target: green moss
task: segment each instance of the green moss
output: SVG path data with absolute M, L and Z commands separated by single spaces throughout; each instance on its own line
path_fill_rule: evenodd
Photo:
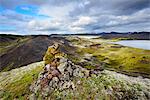
M 126 96 L 126 98 L 134 98 L 136 94 L 138 94 L 141 90 L 141 85 L 137 84 L 132 84 L 125 82 L 121 80 L 118 80 L 113 77 L 106 74 L 101 74 L 103 75 L 88 77 L 90 78 L 78 78 L 73 80 L 73 81 L 76 86 L 77 87 L 73 90 L 70 89 L 62 91 L 55 90 L 51 97 L 51 99 L 57 99 L 70 100 L 75 99 L 80 100 L 84 100 L 88 99 L 93 100 L 97 99 L 100 100 L 114 100 L 118 99 L 116 95 L 118 92 L 119 94 L 121 90 Z M 77 83 L 80 81 L 80 84 Z M 109 90 L 110 92 L 110 93 L 108 92 Z
M 53 59 L 55 57 L 51 54 L 46 54 L 44 57 L 45 64 L 49 64 Z
M 117 70 L 118 71 L 125 72 L 123 71 L 130 73 L 135 73 L 148 74 L 149 76 L 150 70 L 150 66 L 149 68 L 150 60 L 150 50 L 146 50 L 134 48 L 128 47 L 123 46 L 109 43 L 108 42 L 112 41 L 110 40 L 104 40 L 98 39 L 100 40 L 95 39 L 91 39 L 92 42 L 87 41 L 84 39 L 85 40 L 80 39 L 81 45 L 81 46 L 88 45 L 96 41 L 96 43 L 100 43 L 102 45 L 98 48 L 92 48 L 88 47 L 82 48 L 79 46 L 76 51 L 76 52 L 78 55 L 79 56 L 75 56 L 69 57 L 76 63 L 80 62 L 81 60 L 84 56 L 84 54 L 92 54 L 99 62 L 103 62 L 106 63 L 107 67 L 106 65 L 105 67 L 112 70 L 113 69 Z M 91 68 L 91 66 L 87 65 L 89 66 L 85 66 L 83 67 Z M 95 64 L 94 60 L 93 62 L 89 61 L 94 64 Z M 127 39 L 128 38 L 124 38 L 122 39 Z M 77 41 L 72 41 L 74 42 L 78 41 L 76 40 Z M 119 38 L 121 39 L 123 38 Z
M 101 45 L 101 47 L 97 48 L 91 48 L 87 46 L 88 47 L 82 48 L 78 48 L 76 53 L 79 54 L 80 58 L 82 58 L 84 54 L 89 53 L 87 54 L 91 54 L 97 59 L 101 62 L 102 61 L 106 63 L 108 68 L 113 69 L 115 69 L 119 71 L 125 71 L 131 73 L 137 73 L 146 74 L 150 74 L 150 66 L 149 68 L 150 60 L 150 50 L 146 50 L 134 48 L 122 46 L 121 45 L 111 44 L 107 42 L 109 42 L 112 40 L 103 40 L 91 39 L 91 41 L 95 42 L 96 40 L 96 43 L 100 43 Z M 85 42 L 81 40 L 80 41 L 84 42 L 81 45 L 82 45 L 87 43 L 87 45 L 91 43 L 89 43 Z M 74 60 L 77 62 L 78 62 L 78 60 Z M 92 62 L 90 63 L 94 63 L 96 62 Z M 74 59 L 76 59 L 75 57 Z M 87 67 L 89 67 L 88 65 Z
M 150 54 L 150 51 L 148 50 L 137 49 L 128 47 L 118 48 L 113 48 L 108 44 L 107 43 L 105 48 L 100 48 L 97 50 L 89 50 L 89 48 L 87 48 L 87 52 L 88 52 L 94 55 L 97 59 L 102 60 L 107 63 L 113 68 L 121 69 L 119 68 L 122 67 L 121 70 L 132 72 L 138 72 L 149 74 L 150 72 L 150 66 L 149 68 L 150 60 L 150 56 L 147 56 L 148 55 Z M 143 56 L 146 56 L 146 57 L 143 58 Z M 85 49 L 84 51 L 86 51 Z
M 95 69 L 97 67 L 90 65 L 86 65 L 88 66 L 83 66 L 84 68 L 91 69 Z
M 47 64 L 51 63 L 54 59 L 54 58 L 61 57 L 65 57 L 68 55 L 63 52 L 69 47 L 66 47 L 66 48 L 61 45 L 58 45 L 55 47 L 50 46 L 47 50 L 43 58 L 43 62 L 44 60 L 46 65 Z M 61 49 L 66 49 L 64 51 Z
M 0 95 L 2 96 L 1 97 L 6 99 L 9 100 L 7 99 L 11 100 L 15 98 L 24 99 L 22 100 L 26 99 L 29 94 L 30 94 L 29 87 L 37 78 L 39 73 L 43 68 L 43 65 L 38 66 L 37 64 L 36 67 L 31 70 L 27 70 L 24 72 L 16 72 L 16 75 L 15 76 L 6 76 L 6 79 L 5 78 L 2 83 L 0 82 L 2 86 L 3 84 L 3 89 L 4 93 Z M 7 82 L 7 77 L 10 78 L 12 77 L 14 79 L 12 80 L 8 80 Z M 6 80 L 7 83 L 7 84 L 3 82 Z M 10 75 L 11 75 L 11 74 L 7 74 Z M 15 73 L 11 73 L 13 74 Z
M 80 62 L 81 61 L 81 57 L 73 56 L 75 55 L 69 55 L 68 53 L 67 57 L 68 59 L 72 61 L 72 62 L 76 64 Z

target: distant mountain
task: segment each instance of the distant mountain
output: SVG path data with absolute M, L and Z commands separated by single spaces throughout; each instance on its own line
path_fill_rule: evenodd
M 136 40 L 150 40 L 150 32 L 136 32 L 130 33 L 132 32 L 126 33 L 122 33 L 113 32 L 109 33 L 105 33 L 99 35 L 101 35 L 101 38 L 108 39 L 121 38 L 126 38 Z
M 101 38 L 108 39 L 112 39 L 123 38 L 135 40 L 150 40 L 150 32 L 129 32 L 125 33 L 115 32 L 105 33 L 107 32 L 104 32 L 100 33 L 84 33 L 70 34 L 52 34 L 51 36 L 57 37 L 64 36 L 101 36 Z

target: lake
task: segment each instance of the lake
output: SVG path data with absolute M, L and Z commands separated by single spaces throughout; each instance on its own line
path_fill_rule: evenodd
M 131 47 L 144 49 L 149 50 L 150 50 L 150 40 L 121 40 L 123 41 L 114 42 L 110 42 L 113 43 L 118 44 Z

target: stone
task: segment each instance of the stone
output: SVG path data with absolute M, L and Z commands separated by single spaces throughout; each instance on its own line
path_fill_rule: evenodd
M 60 72 L 63 73 L 64 73 L 64 71 L 67 67 L 67 62 L 63 62 L 65 63 L 59 63 L 61 64 L 57 67 Z
M 51 64 L 48 64 L 45 66 L 45 70 L 48 71 L 49 71 L 51 66 L 49 65 Z
M 42 96 L 47 97 L 54 89 L 47 87 L 45 88 L 43 88 L 42 91 Z
M 57 87 L 59 81 L 58 77 L 53 77 L 52 82 L 51 80 L 52 84 L 52 87 L 55 88 Z
M 58 64 L 54 59 L 53 63 L 52 61 L 50 65 L 53 67 L 57 67 L 57 63 Z
M 29 96 L 29 100 L 37 100 L 37 99 L 34 93 L 33 93 Z
M 81 83 L 80 79 L 78 82 L 77 80 L 77 84 L 80 85 Z
M 68 63 L 68 68 L 66 68 L 66 70 L 69 74 L 71 77 L 73 74 L 73 70 L 71 65 L 69 64 Z
M 65 82 L 62 87 L 62 89 L 66 89 L 70 88 L 74 89 L 75 87 L 73 82 L 71 81 L 67 82 Z
M 47 78 L 43 78 L 40 83 L 41 87 L 44 88 L 48 86 L 49 80 Z
M 84 76 L 87 77 L 90 75 L 90 71 L 88 70 L 84 70 Z
M 56 69 L 51 72 L 51 73 L 53 77 L 58 77 L 60 74 L 59 70 Z
M 74 68 L 73 75 L 75 77 L 82 77 L 80 78 L 84 77 L 84 73 L 82 68 L 78 67 L 75 69 Z
M 63 80 L 68 81 L 70 80 L 70 76 L 68 72 L 65 72 L 63 75 Z
M 53 74 L 48 74 L 47 78 L 50 80 L 50 78 L 51 80 L 53 76 L 51 75 Z

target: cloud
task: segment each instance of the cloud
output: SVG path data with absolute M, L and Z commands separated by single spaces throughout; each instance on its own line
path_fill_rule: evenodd
M 89 29 L 84 28 L 87 26 L 96 22 L 97 21 L 93 18 L 88 16 L 80 16 L 80 17 L 69 25 L 69 30 L 72 32 L 86 32 L 84 31 Z
M 104 14 L 119 15 L 126 15 L 134 13 L 139 10 L 145 9 L 146 8 L 150 6 L 150 1 L 148 0 L 89 0 L 89 3 L 83 6 L 84 7 L 79 6 L 75 6 L 77 7 L 70 13 L 72 16 L 79 15 L 99 15 Z M 87 2 L 85 1 L 83 0 L 83 2 Z
M 13 31 L 17 33 L 19 32 L 28 34 L 33 32 L 38 34 L 43 33 L 47 34 L 50 33 L 66 33 L 72 32 L 70 33 L 83 32 L 91 32 L 114 31 L 129 31 L 133 30 L 150 31 L 150 27 L 149 23 L 150 17 L 149 12 L 150 14 L 150 0 L 45 0 L 11 0 L 0 0 L 0 26 L 5 26 L 5 29 L 12 29 L 9 27 L 14 26 L 16 30 Z M 1 29 L 0 29 L 1 32 L 3 30 Z M 7 31 L 11 31 L 13 30 L 9 30 Z
M 86 16 L 83 16 L 79 17 L 80 18 L 76 21 L 72 23 L 74 24 L 71 26 L 82 26 L 90 24 L 96 21 L 90 17 Z
M 73 9 L 71 5 L 55 6 L 49 6 L 45 5 L 47 6 L 42 6 L 38 13 L 41 14 L 49 16 L 56 19 L 57 18 L 63 18 L 68 16 L 69 12 L 69 10 L 70 12 L 72 8 Z
M 49 19 L 45 19 L 47 20 L 31 20 L 28 24 L 28 28 L 32 30 L 39 31 L 57 31 L 60 30 L 58 31 L 64 30 L 64 26 L 63 26 L 61 21 Z
M 149 16 L 150 10 L 150 8 L 146 9 L 144 9 L 137 12 L 133 14 L 129 15 L 115 16 L 111 16 L 109 22 L 108 20 L 108 24 L 107 22 L 104 27 L 108 27 L 119 26 L 127 25 L 140 23 L 144 23 L 150 20 L 150 14 Z
M 32 16 L 24 15 L 17 13 L 14 11 L 10 10 L 6 10 L 2 12 L 1 13 L 0 15 L 6 18 L 13 20 L 24 21 L 28 21 L 33 18 Z

